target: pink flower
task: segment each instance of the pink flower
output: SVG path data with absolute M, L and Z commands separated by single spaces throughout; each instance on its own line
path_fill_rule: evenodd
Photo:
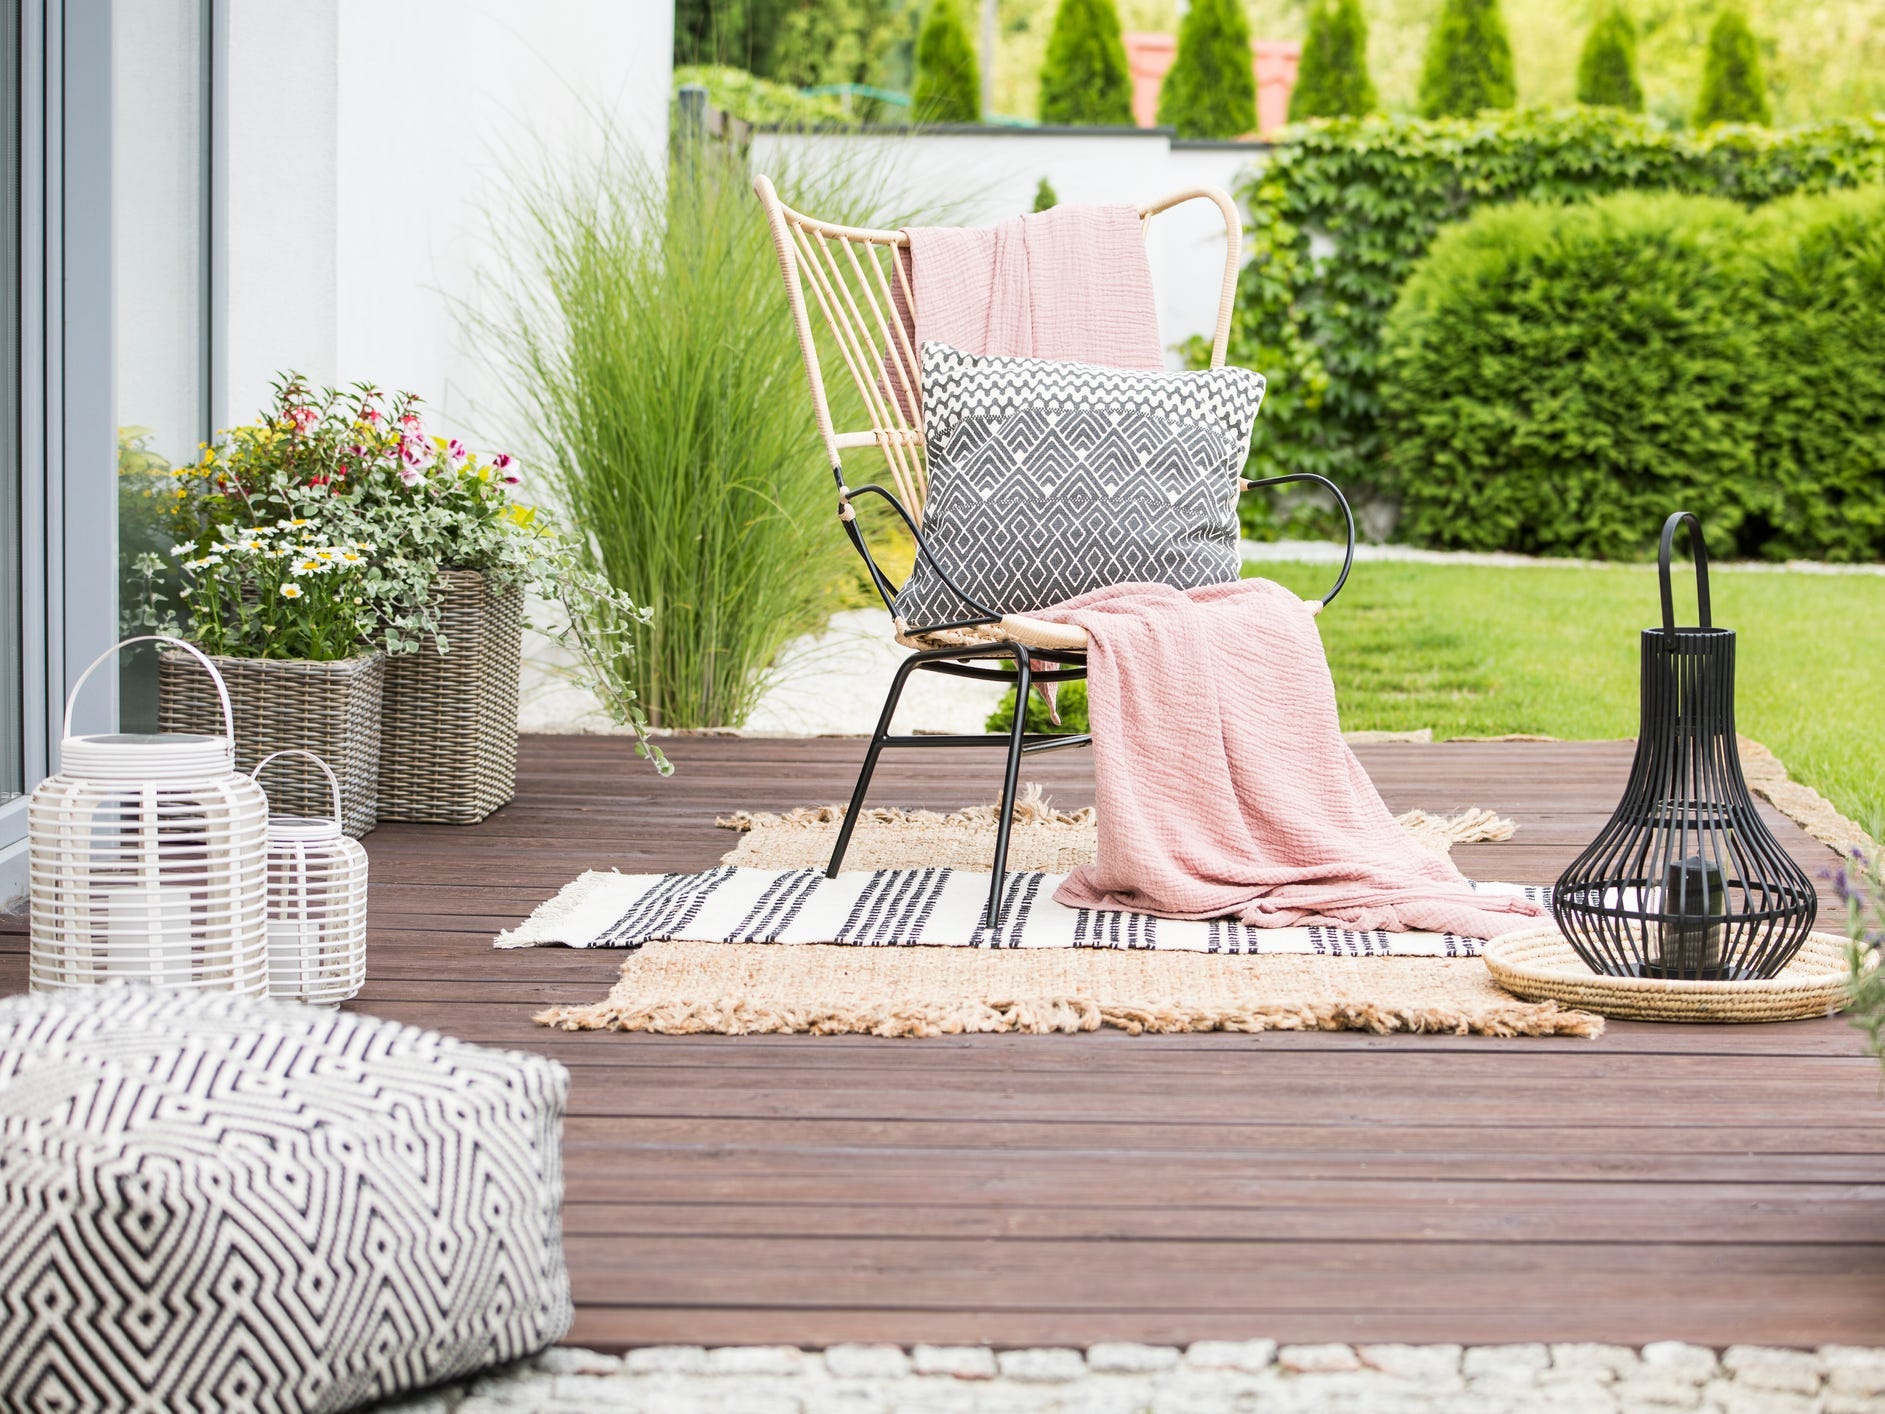
M 433 459 L 433 449 L 423 437 L 415 434 L 407 434 L 401 438 L 399 449 L 400 459 L 408 469 L 416 469 L 428 466 Z
M 289 415 L 297 432 L 304 434 L 312 430 L 322 420 L 319 411 L 309 406 L 299 406 L 289 410 Z
M 405 486 L 410 487 L 418 485 L 423 479 L 423 473 L 409 465 L 400 468 L 398 472 L 399 479 Z
M 521 484 L 521 477 L 516 459 L 508 454 L 500 453 L 492 458 L 492 469 L 503 483 L 509 485 Z
M 461 468 L 469 458 L 469 453 L 463 442 L 456 438 L 452 438 L 447 445 L 447 453 L 451 464 L 454 469 Z
M 415 413 L 406 413 L 399 419 L 400 427 L 410 434 L 416 436 L 424 436 L 421 417 Z
M 385 414 L 377 408 L 370 405 L 363 405 L 359 411 L 359 418 L 376 427 L 385 421 Z

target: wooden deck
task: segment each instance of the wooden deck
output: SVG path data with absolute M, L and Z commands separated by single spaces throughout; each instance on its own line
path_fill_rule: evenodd
M 931 1040 L 553 1034 L 528 1020 L 541 1002 L 601 998 L 621 959 L 608 953 L 490 950 L 489 939 L 585 868 L 688 869 L 709 865 L 733 842 L 714 815 L 842 799 L 862 750 L 857 741 L 678 740 L 675 777 L 660 782 L 620 739 L 526 738 L 517 802 L 474 829 L 385 826 L 368 839 L 374 868 L 371 976 L 360 1009 L 562 1059 L 575 1075 L 567 1137 L 567 1236 L 579 1311 L 571 1342 L 607 1348 L 650 1342 L 985 1342 L 1008 1345 L 1273 1337 L 1285 1340 L 1879 1342 L 1885 1327 L 1885 1091 L 1850 1026 L 1835 1020 L 1746 1029 L 1614 1025 L 1599 1042 L 1355 1035 L 978 1037 Z M 1459 863 L 1477 877 L 1548 882 L 1615 804 L 1629 756 L 1623 743 L 1365 746 L 1360 753 L 1394 809 L 1492 806 L 1520 822 L 1514 842 L 1459 849 Z M 945 808 L 993 798 L 994 758 L 923 752 L 892 759 L 880 772 L 875 801 Z M 1071 752 L 1028 763 L 1059 803 L 1091 800 L 1090 758 Z M 0 938 L 0 993 L 24 987 L 24 937 Z M 1833 856 L 1775 817 L 1785 840 L 1816 875 Z

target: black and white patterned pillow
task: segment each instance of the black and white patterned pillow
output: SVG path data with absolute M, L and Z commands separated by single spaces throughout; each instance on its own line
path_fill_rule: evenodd
M 1262 375 L 1239 367 L 1174 373 L 1113 369 L 1072 362 L 972 355 L 933 341 L 922 347 L 922 376 L 929 487 L 923 520 L 924 539 L 957 587 L 997 613 L 1027 613 L 1115 583 L 1161 582 L 1184 588 L 1234 580 L 1239 574 L 1237 483 L 1265 386 Z M 974 616 L 921 556 L 897 597 L 894 611 L 909 627 L 922 628 Z

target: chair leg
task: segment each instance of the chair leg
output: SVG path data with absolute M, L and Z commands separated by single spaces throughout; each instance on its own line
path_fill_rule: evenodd
M 893 716 L 910 674 L 920 664 L 917 658 L 906 658 L 895 675 L 870 744 L 848 808 L 845 814 L 827 871 L 827 877 L 836 877 L 842 864 L 878 760 L 890 731 Z
M 1013 812 L 1017 796 L 1019 771 L 1026 730 L 1026 717 L 1031 689 L 1031 667 L 1026 649 L 1017 649 L 1015 656 L 1017 667 L 1016 702 L 997 822 L 997 832 L 985 926 L 992 932 L 999 927 Z

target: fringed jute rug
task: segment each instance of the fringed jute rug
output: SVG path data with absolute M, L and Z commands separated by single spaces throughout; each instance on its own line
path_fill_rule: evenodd
M 1493 985 L 1478 958 L 1480 940 L 1444 934 L 1364 932 L 1327 928 L 1255 929 L 1231 921 L 1181 922 L 1136 914 L 1066 909 L 1051 899 L 1062 875 L 1093 857 L 1093 811 L 1057 812 L 1032 789 L 1017 807 L 1003 925 L 992 933 L 982 923 L 996 812 L 987 805 L 951 814 L 875 809 L 859 821 L 846 861 L 859 867 L 829 881 L 821 874 L 843 813 L 840 807 L 803 808 L 783 816 L 740 814 L 719 822 L 744 834 L 717 869 L 691 875 L 586 874 L 496 943 L 501 947 L 551 945 L 634 948 L 605 1002 L 551 1008 L 536 1019 L 560 1028 L 696 1033 L 802 1032 L 922 1036 L 992 1031 L 1065 1032 L 1115 1026 L 1130 1032 L 1243 1031 L 1321 1029 L 1594 1036 L 1602 1020 L 1549 1003 L 1523 1003 Z M 1416 812 L 1401 822 L 1418 841 L 1444 854 L 1454 842 L 1509 838 L 1513 827 L 1488 811 L 1443 818 Z M 1482 884 L 1487 891 L 1532 893 L 1512 885 Z

